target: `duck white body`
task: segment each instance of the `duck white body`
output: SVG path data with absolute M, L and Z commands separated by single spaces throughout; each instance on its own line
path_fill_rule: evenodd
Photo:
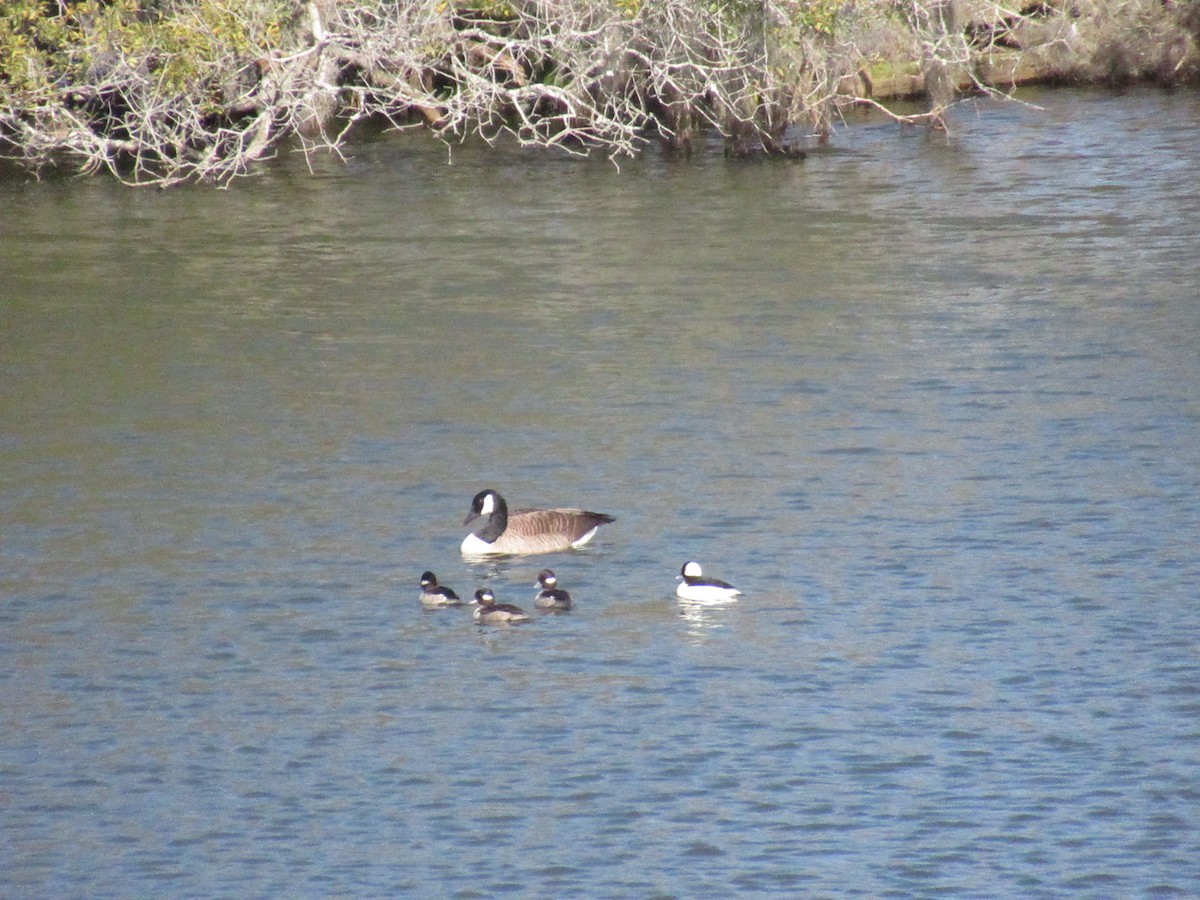
M 470 557 L 501 555 L 528 555 L 563 551 L 582 547 L 592 539 L 600 526 L 615 521 L 614 516 L 573 508 L 538 509 L 526 508 L 509 511 L 505 500 L 493 490 L 484 490 L 473 498 L 471 509 L 463 524 L 467 525 L 482 518 L 484 522 L 464 539 L 461 546 L 462 555 Z
M 682 566 L 680 574 L 681 583 L 677 586 L 676 596 L 681 599 L 702 602 L 709 602 L 732 599 L 741 595 L 741 591 L 727 582 L 716 579 L 704 577 L 700 565 L 694 561 L 688 561 Z

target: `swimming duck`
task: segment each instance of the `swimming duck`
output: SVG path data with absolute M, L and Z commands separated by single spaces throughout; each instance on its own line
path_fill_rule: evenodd
M 472 612 L 474 620 L 482 624 L 501 625 L 516 624 L 528 621 L 530 617 L 518 607 L 508 604 L 497 603 L 493 593 L 490 589 L 482 588 L 475 592 L 476 609 Z
M 439 585 L 436 575 L 431 571 L 425 571 L 421 577 L 420 583 L 422 590 L 420 601 L 424 606 L 431 607 L 461 605 L 462 601 L 452 589 Z
M 615 521 L 614 516 L 573 508 L 538 509 L 534 508 L 515 509 L 510 513 L 503 497 L 491 489 L 480 492 L 473 498 L 470 511 L 463 524 L 467 525 L 482 517 L 483 523 L 464 539 L 460 548 L 463 556 L 512 555 L 527 555 L 563 551 L 581 547 L 591 540 L 600 526 Z
M 710 601 L 731 599 L 740 595 L 741 591 L 724 581 L 703 577 L 700 565 L 694 561 L 688 561 L 682 566 L 679 577 L 681 581 L 676 590 L 676 595 L 681 599 L 697 601 Z
M 537 575 L 537 583 L 542 589 L 536 596 L 534 600 L 535 607 L 546 610 L 571 610 L 572 602 L 570 594 L 565 590 L 557 587 L 557 578 L 554 572 L 548 569 L 544 569 Z

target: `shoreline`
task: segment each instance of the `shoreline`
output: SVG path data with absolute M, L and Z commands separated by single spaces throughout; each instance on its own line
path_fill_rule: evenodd
M 954 89 L 957 94 L 966 95 L 977 92 L 981 86 L 999 91 L 1027 86 L 1055 84 L 1084 86 L 1093 85 L 1101 86 L 1106 82 L 1095 79 L 1074 79 L 1063 73 L 1060 66 L 1033 58 L 1032 53 L 1021 51 L 1007 51 L 988 54 L 976 59 L 973 73 L 961 73 L 955 78 Z M 898 66 L 889 62 L 880 63 L 843 81 L 839 88 L 842 94 L 854 96 L 866 88 L 865 97 L 875 100 L 918 100 L 929 96 L 925 73 L 920 70 L 920 62 L 911 61 Z
M 724 6 L 685 0 L 623 1 L 598 13 L 588 0 L 572 0 L 561 5 L 479 3 L 367 5 L 309 0 L 301 11 L 256 0 L 235 13 L 217 5 L 170 0 L 154 15 L 142 14 L 139 3 L 48 12 L 34 0 L 16 0 L 24 13 L 0 26 L 0 155 L 33 172 L 63 167 L 85 174 L 107 172 L 125 184 L 168 186 L 190 181 L 226 185 L 278 148 L 298 141 L 305 152 L 336 151 L 358 123 L 378 119 L 400 128 L 423 127 L 448 144 L 476 135 L 488 144 L 507 136 L 527 147 L 559 148 L 576 155 L 635 156 L 656 144 L 684 154 L 708 127 L 720 131 L 729 157 L 800 156 L 804 150 L 783 140 L 789 127 L 805 122 L 826 141 L 839 108 L 854 103 L 888 109 L 883 101 L 921 101 L 927 110 L 895 117 L 907 122 L 945 128 L 944 112 L 961 97 L 1036 85 L 1200 84 L 1200 2 L 1182 8 L 1150 0 L 1116 10 L 1101 0 L 1043 0 L 1010 12 L 978 0 L 875 0 L 849 7 L 835 0 Z

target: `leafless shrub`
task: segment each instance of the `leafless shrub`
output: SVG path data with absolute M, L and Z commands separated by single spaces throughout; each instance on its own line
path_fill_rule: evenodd
M 1187 78 L 1195 77 L 1200 61 L 1197 56 L 1196 31 L 1181 26 L 1190 14 L 1194 18 L 1200 15 L 1200 3 L 1163 3 L 1159 0 L 1078 0 L 1073 6 L 1073 63 L 1067 66 L 1065 74 L 1073 80 L 1119 84 L 1145 79 L 1169 84 Z
M 1180 10 L 1162 0 L 1048 0 L 1017 6 L 991 0 L 311 0 L 300 7 L 281 0 L 253 0 L 234 6 L 215 0 L 113 0 L 72 3 L 13 0 L 20 14 L 0 22 L 0 151 L 34 169 L 68 160 L 86 172 L 105 170 L 130 183 L 168 185 L 191 178 L 226 183 L 286 142 L 340 152 L 349 131 L 363 118 L 382 119 L 398 128 L 425 127 L 449 142 L 474 137 L 616 157 L 632 155 L 655 143 L 686 154 L 702 130 L 721 134 L 731 155 L 794 153 L 798 125 L 825 140 L 844 103 L 874 103 L 870 71 L 882 61 L 914 60 L 931 103 L 928 112 L 907 119 L 939 126 L 961 88 L 995 89 L 979 64 L 1003 50 L 1062 66 L 1064 75 L 1122 78 L 1195 74 L 1195 32 L 1180 27 Z

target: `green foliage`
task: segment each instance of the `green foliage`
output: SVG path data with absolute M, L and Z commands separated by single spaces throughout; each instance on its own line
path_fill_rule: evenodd
M 457 3 L 442 2 L 438 7 L 438 11 L 443 14 L 452 12 L 467 20 L 478 21 L 507 22 L 516 18 L 516 11 L 511 3 L 500 0 L 461 0 Z
M 792 0 L 788 2 L 772 4 L 772 12 L 785 20 L 782 24 L 776 19 L 770 23 L 776 27 L 795 28 L 820 34 L 832 35 L 839 25 L 839 21 L 849 4 L 847 0 Z M 708 11 L 731 24 L 757 23 L 763 19 L 765 6 L 761 0 L 707 0 Z
M 806 0 L 795 5 L 794 24 L 818 34 L 832 36 L 838 28 L 846 3 L 841 0 Z
M 613 0 L 613 4 L 620 13 L 627 18 L 631 19 L 636 17 L 641 11 L 643 4 L 642 0 Z
M 280 46 L 293 15 L 285 2 L 274 2 L 265 8 L 257 3 L 255 15 L 236 11 L 235 7 L 213 2 L 147 2 L 143 0 L 87 0 L 59 5 L 38 0 L 0 0 L 0 98 L 9 103 L 20 102 L 22 96 L 56 89 L 63 90 L 92 85 L 119 69 L 138 71 L 164 95 L 181 95 L 200 89 L 216 70 L 261 56 Z

